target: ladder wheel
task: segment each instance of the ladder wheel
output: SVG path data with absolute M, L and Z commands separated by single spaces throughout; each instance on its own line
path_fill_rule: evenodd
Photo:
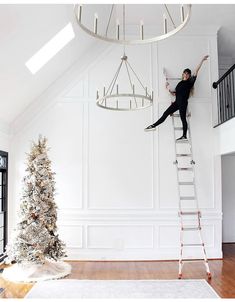
M 207 273 L 208 279 L 211 279 L 212 277 L 211 273 Z
M 182 273 L 178 274 L 178 279 L 181 279 L 182 277 Z

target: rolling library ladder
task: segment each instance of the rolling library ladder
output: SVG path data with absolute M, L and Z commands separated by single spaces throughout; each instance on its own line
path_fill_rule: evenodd
M 193 157 L 192 142 L 189 119 L 192 115 L 187 112 L 188 130 L 188 140 L 176 140 L 176 135 L 177 131 L 182 132 L 182 127 L 179 127 L 180 121 L 180 114 L 172 114 L 172 123 L 174 132 L 175 150 L 175 159 L 174 163 L 176 168 L 178 188 L 179 200 L 180 235 L 180 245 L 179 268 L 178 278 L 182 279 L 182 271 L 184 263 L 189 262 L 204 262 L 208 278 L 210 279 L 211 275 L 202 234 L 201 219 L 201 214 L 198 203 L 196 191 L 195 172 L 195 162 Z M 201 259 L 197 259 L 184 257 L 184 250 L 191 247 L 192 248 L 201 249 L 202 255 Z

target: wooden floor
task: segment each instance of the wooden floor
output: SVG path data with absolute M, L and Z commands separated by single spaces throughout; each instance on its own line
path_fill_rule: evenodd
M 132 279 L 177 279 L 178 275 L 178 261 L 139 261 L 127 262 L 123 261 L 119 262 L 108 262 L 102 261 L 98 262 L 94 261 L 70 261 L 72 268 L 72 274 L 66 278 L 69 279 L 88 279 L 92 280 L 101 279 L 105 280 Z M 221 298 L 235 298 L 235 244 L 224 244 L 223 248 L 224 256 L 224 260 L 210 260 L 209 263 L 212 275 L 212 279 L 208 281 Z M 23 298 L 33 285 L 34 284 L 27 284 L 13 283 L 0 278 L 0 287 L 6 288 L 5 289 L 3 298 Z M 207 279 L 203 263 L 188 263 L 184 265 L 183 275 L 183 279 Z

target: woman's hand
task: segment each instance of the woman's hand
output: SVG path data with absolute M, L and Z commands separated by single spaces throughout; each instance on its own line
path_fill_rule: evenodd
M 198 72 L 200 69 L 204 61 L 206 61 L 208 59 L 209 55 L 205 55 L 207 56 L 204 56 L 199 64 L 196 69 L 194 73 L 192 74 L 195 76 L 197 76 Z
M 202 61 L 204 61 L 208 59 L 209 55 L 207 55 L 203 57 Z
M 167 81 L 166 84 L 166 88 L 169 92 L 171 95 L 175 96 L 176 95 L 175 91 L 171 91 L 169 87 L 170 85 Z

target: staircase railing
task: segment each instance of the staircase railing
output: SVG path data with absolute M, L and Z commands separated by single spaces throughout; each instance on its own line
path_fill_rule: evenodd
M 213 88 L 217 89 L 217 97 L 218 105 L 217 103 L 218 113 L 218 123 L 214 126 L 216 127 L 227 121 L 232 118 L 235 117 L 235 63 L 218 81 L 213 83 Z

